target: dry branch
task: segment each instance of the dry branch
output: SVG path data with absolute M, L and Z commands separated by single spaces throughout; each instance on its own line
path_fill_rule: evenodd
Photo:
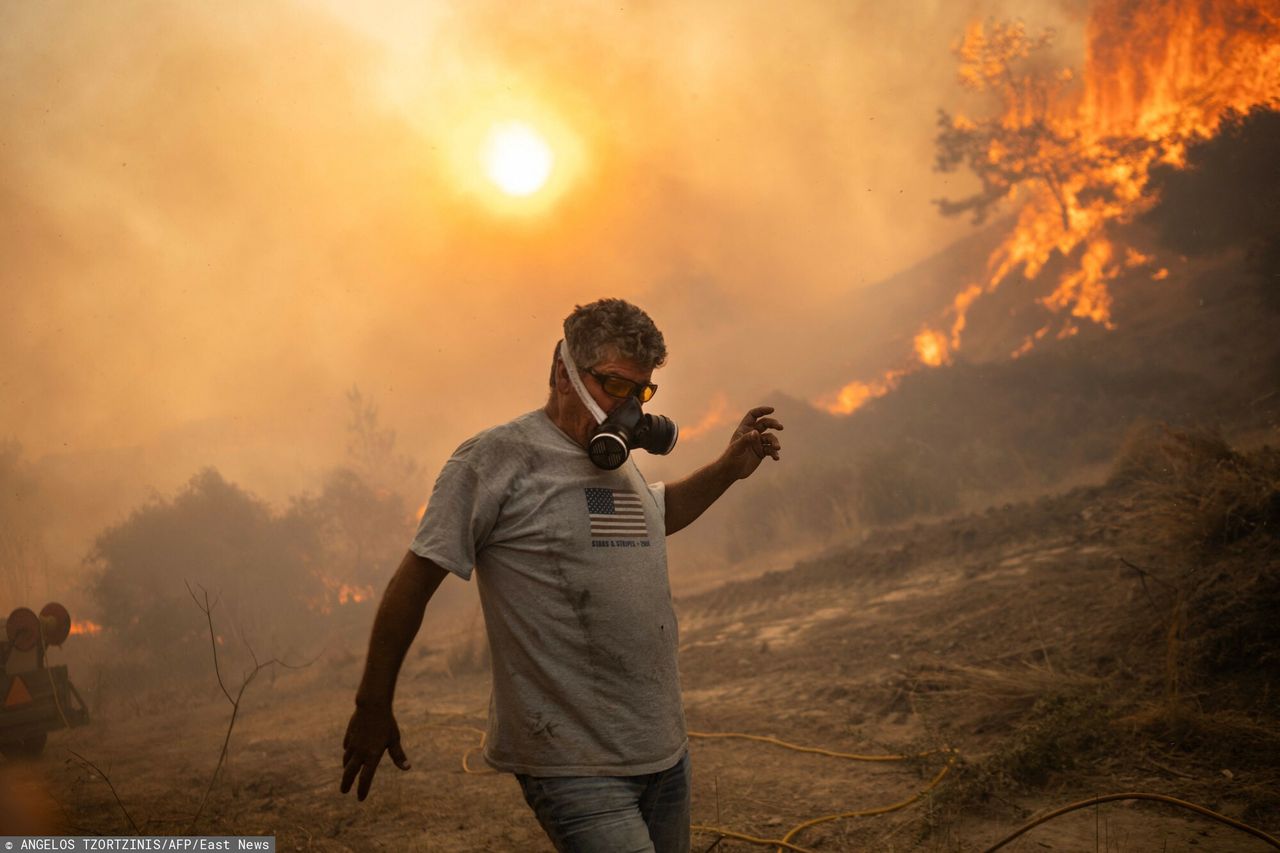
M 72 750 L 67 750 L 81 765 L 90 769 L 104 780 L 108 786 L 118 806 L 128 822 L 135 836 L 141 834 L 140 830 L 121 800 L 108 775 L 95 764 Z
M 234 698 L 227 688 L 221 674 L 216 635 L 212 619 L 212 609 L 217 605 L 217 599 L 210 603 L 208 591 L 200 586 L 202 598 L 198 596 L 187 582 L 187 589 L 193 600 L 205 615 L 209 630 L 214 667 L 219 686 L 232 708 L 218 760 L 195 814 L 187 825 L 186 834 L 191 834 L 203 812 L 213 788 L 227 758 L 230 740 L 240 709 L 240 704 L 246 689 L 263 669 L 276 665 L 292 669 L 306 668 L 315 660 L 299 665 L 287 664 L 275 658 L 260 662 L 248 641 L 241 635 L 241 639 L 253 662 L 254 667 L 242 676 L 242 682 Z

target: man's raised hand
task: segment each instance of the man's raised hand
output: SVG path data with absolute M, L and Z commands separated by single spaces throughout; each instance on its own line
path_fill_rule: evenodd
M 784 430 L 783 424 L 770 416 L 775 410 L 770 406 L 759 406 L 752 409 L 744 416 L 735 429 L 726 454 L 738 479 L 749 477 L 767 455 L 775 460 L 780 460 L 781 441 L 774 431 Z

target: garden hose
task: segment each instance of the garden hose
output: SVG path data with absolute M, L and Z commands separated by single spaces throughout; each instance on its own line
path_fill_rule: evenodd
M 705 732 L 689 731 L 688 737 L 702 739 L 736 739 L 769 744 L 793 751 L 863 762 L 899 762 L 944 753 L 948 755 L 946 763 L 925 787 L 906 799 L 889 805 L 830 814 L 807 820 L 791 828 L 782 838 L 772 839 L 759 837 L 718 826 L 692 825 L 691 830 L 793 853 L 815 853 L 809 849 L 799 846 L 792 842 L 804 830 L 823 823 L 849 818 L 882 815 L 909 807 L 939 785 L 954 765 L 959 755 L 954 749 L 946 748 L 907 755 L 848 753 L 791 743 L 774 737 L 733 732 Z M 1067 805 L 1026 823 L 983 851 L 993 853 L 1037 826 L 1076 810 L 1111 801 L 1144 800 L 1166 803 L 1186 809 L 1258 838 L 1276 849 L 1280 849 L 1280 840 L 1264 831 L 1191 802 L 1166 795 L 1144 792 L 1126 792 L 1097 796 Z M 490 769 L 472 769 L 469 765 L 469 756 L 484 747 L 486 732 L 476 726 L 438 724 L 432 727 L 468 731 L 480 735 L 480 743 L 467 749 L 460 760 L 464 774 L 481 775 L 497 772 Z
M 1260 839 L 1275 848 L 1280 849 L 1280 840 L 1266 832 L 1213 811 L 1197 804 L 1166 795 L 1142 792 L 1125 792 L 1098 796 L 1064 806 L 1027 823 L 986 849 L 983 853 L 992 853 L 1033 828 L 1046 822 L 1076 810 L 1105 802 L 1121 800 L 1147 800 L 1171 804 L 1191 811 L 1219 822 Z

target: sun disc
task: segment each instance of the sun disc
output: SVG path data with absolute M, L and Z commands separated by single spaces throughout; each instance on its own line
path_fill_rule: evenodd
M 550 176 L 555 159 L 552 150 L 544 138 L 529 125 L 519 122 L 509 122 L 496 125 L 491 129 L 484 146 L 483 159 L 486 172 L 490 180 L 506 194 L 519 197 L 531 195 L 543 187 Z

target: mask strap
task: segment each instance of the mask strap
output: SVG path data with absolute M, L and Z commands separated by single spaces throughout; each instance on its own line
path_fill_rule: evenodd
M 603 423 L 607 416 L 586 390 L 575 364 L 570 354 L 566 340 L 561 340 L 559 347 L 560 356 L 565 365 L 570 381 L 581 400 L 599 424 Z

